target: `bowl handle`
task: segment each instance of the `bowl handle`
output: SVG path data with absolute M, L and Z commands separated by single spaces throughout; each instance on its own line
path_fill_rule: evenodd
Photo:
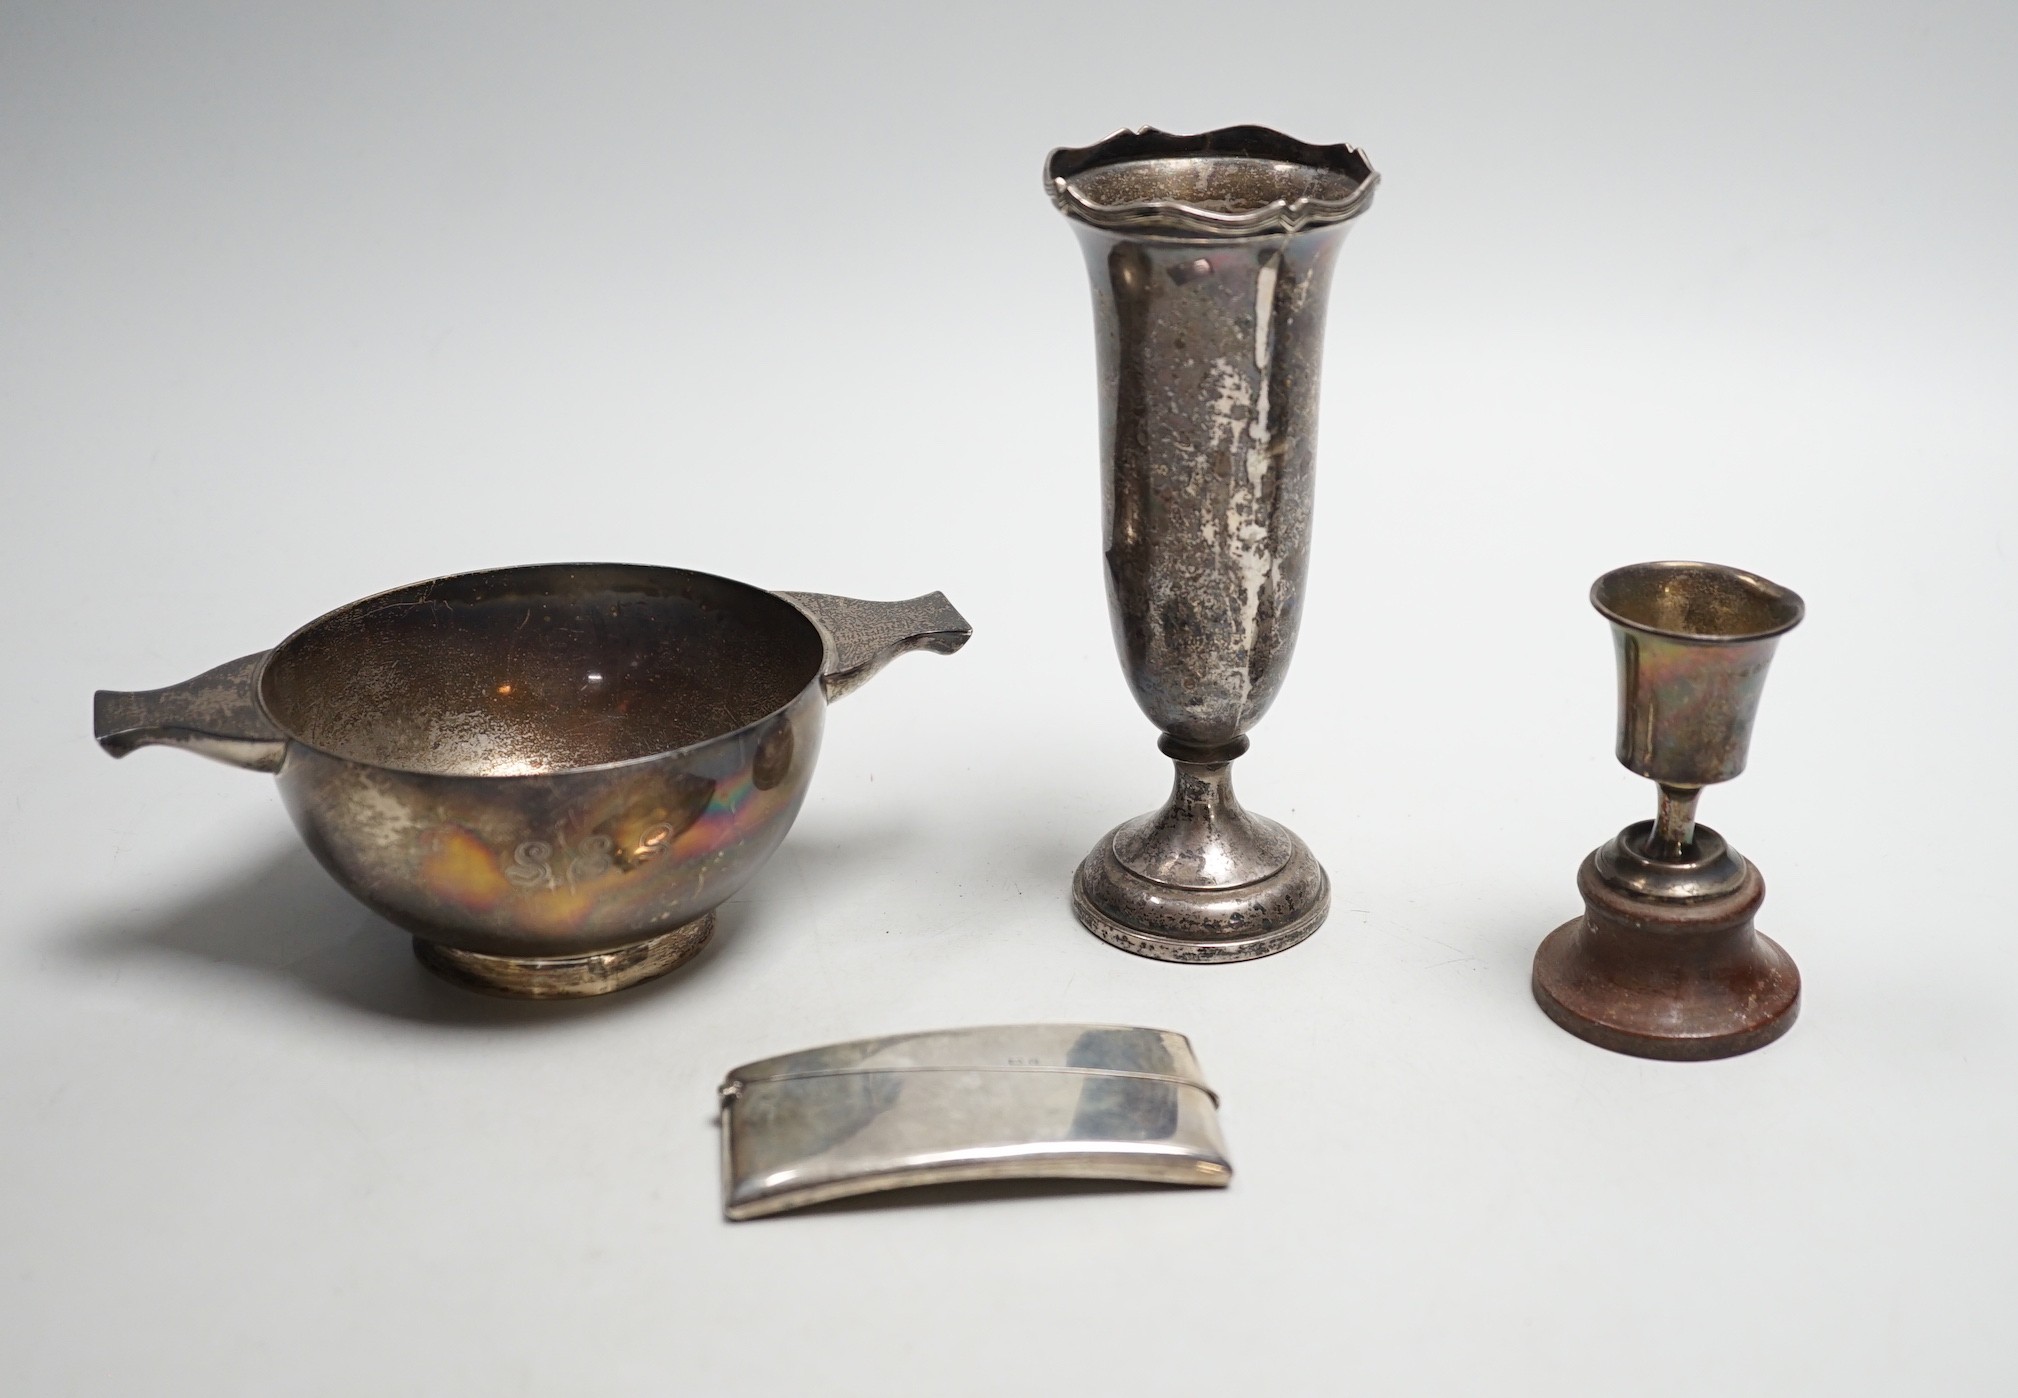
M 139 692 L 98 691 L 93 698 L 95 739 L 111 755 L 119 758 L 140 747 L 159 744 L 182 747 L 234 766 L 270 773 L 279 771 L 286 748 L 286 735 L 267 717 L 257 698 L 257 681 L 269 652 L 261 652 L 221 665 L 183 683 L 156 690 Z
M 877 602 L 816 593 L 782 592 L 775 594 L 798 608 L 817 627 L 825 647 L 821 683 L 827 700 L 837 699 L 859 687 L 896 656 L 916 649 L 951 655 L 970 639 L 972 627 L 940 592 L 901 601 Z

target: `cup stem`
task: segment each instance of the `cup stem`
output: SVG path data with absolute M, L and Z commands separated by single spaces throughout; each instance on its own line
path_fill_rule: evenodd
M 1663 783 L 1659 785 L 1657 815 L 1654 829 L 1650 836 L 1648 853 L 1653 857 L 1672 860 L 1681 858 L 1693 843 L 1695 836 L 1696 810 L 1701 788 L 1674 786 Z

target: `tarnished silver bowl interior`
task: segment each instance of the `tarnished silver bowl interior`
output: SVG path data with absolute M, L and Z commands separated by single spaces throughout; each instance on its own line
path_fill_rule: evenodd
M 261 699 L 272 718 L 296 740 L 343 759 L 411 772 L 464 776 L 506 776 L 579 769 L 667 752 L 737 730 L 783 708 L 821 673 L 822 643 L 816 628 L 792 605 L 761 589 L 710 575 L 671 569 L 557 565 L 493 571 L 418 584 L 352 604 L 303 627 L 275 650 L 261 680 Z

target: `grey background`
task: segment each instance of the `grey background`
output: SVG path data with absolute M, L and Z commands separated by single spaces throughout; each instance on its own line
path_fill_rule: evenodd
M 2008 4 L 1249 4 L 1002 7 L 0 5 L 0 559 L 10 620 L 0 715 L 0 1365 L 11 1391 L 41 1393 L 2011 1392 L 2014 1362 L 2012 817 L 2018 11 Z M 437 984 L 295 844 L 269 780 L 157 751 L 114 766 L 88 742 L 88 692 L 180 680 L 368 591 L 462 568 L 569 557 L 677 562 L 772 585 L 895 597 L 943 587 L 978 627 L 956 660 L 907 660 L 839 708 L 801 825 L 687 973 L 607 1002 L 555 1008 L 491 1002 Z M 1064 882 L 1095 836 L 1160 795 L 1168 770 L 1116 672 L 1100 592 L 1090 323 L 1078 253 L 1036 177 L 1044 150 L 1145 121 L 1180 130 L 1246 119 L 1366 146 L 1388 183 L 1341 258 L 1329 344 L 1316 564 L 1301 654 L 1239 777 L 1248 804 L 1296 824 L 1334 875 L 1332 923 L 1291 955 L 1210 971 L 1129 959 L 1077 930 Z M 1766 870 L 1764 925 L 1800 959 L 1809 997 L 1792 1036 L 1753 1058 L 1683 1067 L 1608 1056 L 1554 1030 L 1528 999 L 1531 947 L 1575 908 L 1576 861 L 1653 800 L 1610 756 L 1611 656 L 1583 590 L 1607 566 L 1680 554 L 1750 566 L 1805 593 L 1811 619 L 1782 646 L 1747 776 L 1706 796 L 1703 815 Z M 1226 1193 L 1102 1192 L 859 1209 L 731 1227 L 718 1220 L 713 1086 L 736 1062 L 862 1033 L 1017 1019 L 1134 1021 L 1188 1031 L 1219 1091 L 1239 1177 Z

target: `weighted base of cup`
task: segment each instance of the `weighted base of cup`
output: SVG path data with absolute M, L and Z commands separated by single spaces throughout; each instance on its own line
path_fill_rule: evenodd
M 1587 912 L 1556 929 L 1540 945 L 1533 965 L 1532 990 L 1538 1005 L 1563 1029 L 1603 1048 L 1644 1058 L 1695 1061 L 1735 1056 L 1768 1045 L 1792 1027 L 1799 1013 L 1800 977 L 1792 958 L 1776 943 L 1756 931 L 1752 921 L 1764 897 L 1763 879 L 1747 860 L 1737 887 L 1724 895 L 1691 899 L 1656 898 L 1613 887 L 1599 875 L 1595 853 L 1579 870 L 1578 884 Z
M 1197 964 L 1252 960 L 1286 950 L 1313 934 L 1329 912 L 1329 879 L 1303 841 L 1285 831 L 1291 846 L 1288 862 L 1265 878 L 1226 887 L 1182 887 L 1152 880 L 1123 865 L 1114 853 L 1114 838 L 1130 827 L 1124 826 L 1104 837 L 1078 868 L 1073 887 L 1073 911 L 1084 926 L 1103 941 L 1137 955 L 1165 961 Z
M 580 998 L 607 994 L 662 976 L 688 962 L 703 949 L 715 930 L 715 913 L 711 913 L 648 939 L 606 951 L 583 955 L 547 958 L 499 956 L 459 950 L 415 936 L 415 955 L 429 970 L 465 988 L 502 996 L 542 999 Z

